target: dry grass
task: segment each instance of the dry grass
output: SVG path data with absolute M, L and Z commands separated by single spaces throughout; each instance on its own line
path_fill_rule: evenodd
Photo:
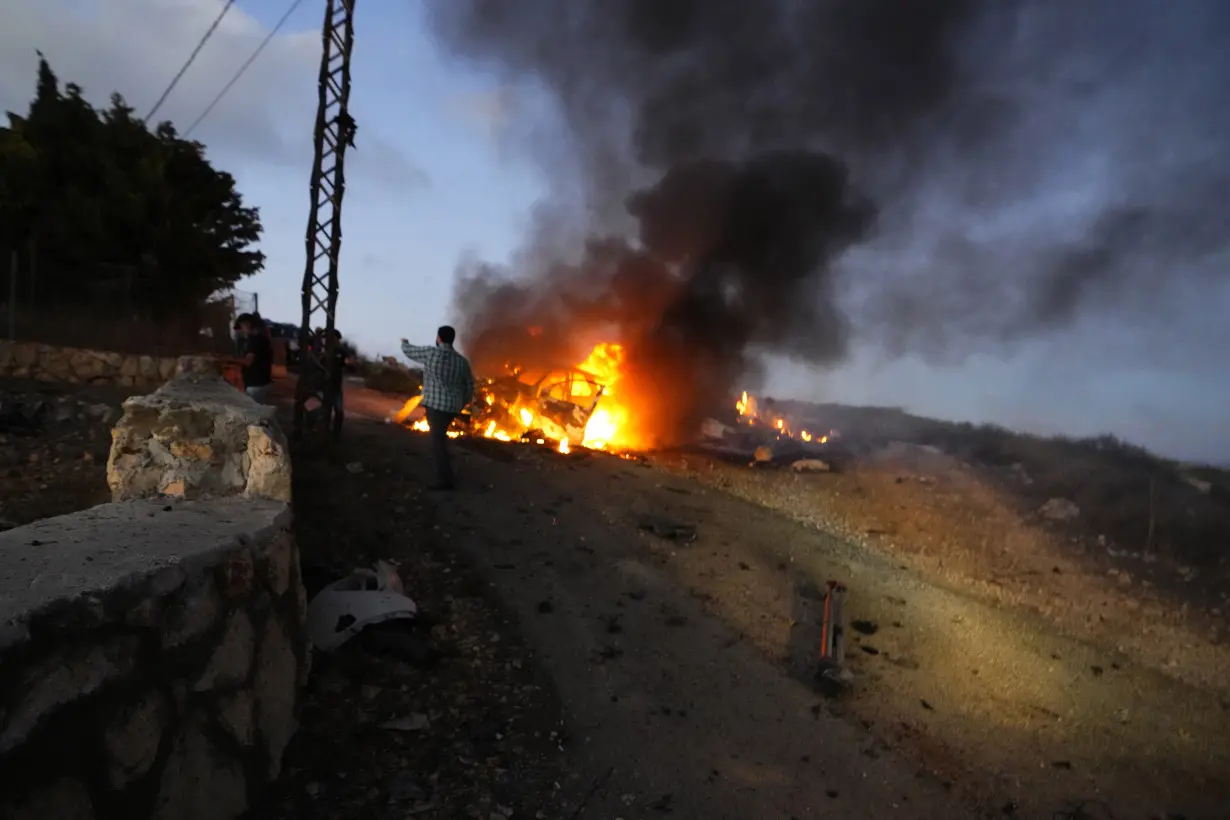
M 945 422 L 915 417 L 897 409 L 795 404 L 792 412 L 842 431 L 842 444 L 868 453 L 896 441 L 935 448 L 967 464 L 985 468 L 984 474 L 1013 501 L 1017 513 L 1031 516 L 1052 497 L 1073 501 L 1081 510 L 1078 519 L 1053 526 L 1065 534 L 1125 550 L 1152 555 L 1194 567 L 1211 568 L 1226 561 L 1230 526 L 1230 472 L 1210 466 L 1185 465 L 1163 458 L 1109 435 L 1090 439 L 1048 438 L 1019 433 L 995 426 Z

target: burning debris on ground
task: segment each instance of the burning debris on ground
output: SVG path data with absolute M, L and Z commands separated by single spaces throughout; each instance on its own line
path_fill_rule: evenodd
M 576 451 L 606 452 L 626 457 L 656 449 L 639 431 L 648 428 L 637 415 L 638 402 L 634 381 L 627 378 L 625 349 L 616 343 L 598 343 L 578 365 L 527 369 L 506 361 L 499 376 L 481 380 L 471 406 L 453 422 L 448 434 L 451 438 L 468 437 L 552 447 L 564 455 Z M 711 453 L 761 464 L 796 463 L 802 460 L 828 465 L 818 457 L 833 452 L 830 444 L 840 436 L 835 430 L 819 431 L 796 425 L 771 398 L 762 401 L 746 391 L 702 420 L 688 438 L 676 437 L 675 448 L 699 447 Z M 426 433 L 430 425 L 418 411 L 422 395 L 411 398 L 387 420 Z

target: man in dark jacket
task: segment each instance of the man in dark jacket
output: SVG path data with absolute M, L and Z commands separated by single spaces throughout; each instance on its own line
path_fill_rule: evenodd
M 235 324 L 238 359 L 242 369 L 245 393 L 259 403 L 264 404 L 268 402 L 273 384 L 272 374 L 273 356 L 272 344 L 263 321 L 258 317 L 248 314 L 241 314 L 236 320 Z

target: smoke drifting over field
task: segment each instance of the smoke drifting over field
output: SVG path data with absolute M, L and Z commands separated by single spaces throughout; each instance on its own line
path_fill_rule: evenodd
M 892 353 L 915 349 L 941 356 L 1014 343 L 1095 317 L 1138 320 L 1223 275 L 1230 193 L 1230 58 L 1230 6 L 1217 0 L 1089 0 L 1073 5 L 1025 0 L 534 0 L 430 0 L 433 27 L 451 49 L 500 73 L 510 83 L 544 89 L 557 109 L 562 133 L 535 133 L 540 156 L 558 180 L 554 214 L 511 268 L 481 265 L 464 269 L 455 294 L 472 356 L 487 371 L 508 359 L 540 364 L 577 361 L 595 338 L 615 338 L 628 348 L 630 376 L 661 438 L 668 441 L 736 387 L 766 351 L 825 366 L 844 360 L 854 337 Z M 562 221 L 591 237 L 580 254 L 563 252 L 554 239 Z

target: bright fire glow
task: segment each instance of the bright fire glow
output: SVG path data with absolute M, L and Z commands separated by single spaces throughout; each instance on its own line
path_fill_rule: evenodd
M 575 373 L 572 394 L 564 399 L 577 407 L 582 414 L 589 412 L 582 432 L 574 427 L 570 433 L 561 424 L 542 414 L 543 410 L 527 392 L 533 386 L 522 382 L 523 393 L 512 399 L 502 399 L 491 389 L 495 382 L 488 382 L 479 401 L 473 409 L 478 413 L 483 405 L 496 412 L 496 418 L 475 423 L 468 434 L 503 441 L 523 441 L 552 446 L 560 453 L 568 454 L 577 446 L 593 450 L 624 451 L 636 448 L 637 442 L 630 429 L 631 410 L 620 399 L 618 384 L 623 376 L 625 356 L 623 348 L 616 343 L 600 343 L 594 347 L 586 358 L 572 369 Z M 418 432 L 428 432 L 429 426 L 424 418 L 409 421 L 421 403 L 421 396 L 410 399 L 392 419 Z M 510 367 L 508 371 L 517 377 L 519 370 Z M 449 436 L 461 435 L 455 430 L 451 430 Z M 559 395 L 551 393 L 549 398 L 560 399 Z
M 565 456 L 578 448 L 622 453 L 645 449 L 646 443 L 638 432 L 635 422 L 637 406 L 627 395 L 625 350 L 617 343 L 605 342 L 596 344 L 584 360 L 572 367 L 533 377 L 523 375 L 520 369 L 509 366 L 507 376 L 482 382 L 478 399 L 472 404 L 468 430 L 450 429 L 449 437 L 468 435 L 508 442 L 516 441 L 549 446 Z M 744 391 L 735 403 L 740 423 L 771 428 L 778 438 L 796 438 L 796 434 L 786 418 L 773 410 L 770 401 L 763 410 L 755 397 Z M 409 421 L 421 403 L 421 396 L 408 400 L 392 419 L 421 433 L 430 431 L 425 418 Z M 824 444 L 834 435 L 833 431 L 819 436 L 805 429 L 796 433 L 799 440 Z M 536 378 L 537 382 L 518 380 Z
M 787 419 L 769 409 L 762 412 L 756 399 L 743 390 L 740 398 L 735 402 L 735 408 L 738 414 L 738 420 L 742 423 L 750 425 L 767 425 L 775 430 L 779 438 L 795 438 L 796 434 Z M 832 429 L 827 433 L 818 436 L 803 428 L 796 436 L 804 442 L 813 442 L 817 444 L 826 444 L 835 433 Z

